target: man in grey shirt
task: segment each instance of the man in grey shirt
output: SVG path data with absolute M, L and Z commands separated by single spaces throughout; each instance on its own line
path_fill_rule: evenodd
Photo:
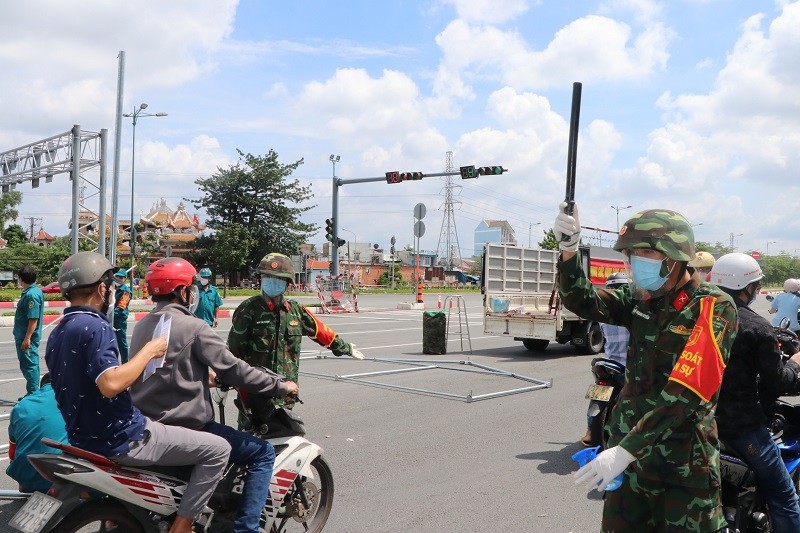
M 270 371 L 253 367 L 233 355 L 220 338 L 205 321 L 194 316 L 190 307 L 198 298 L 195 282 L 196 269 L 182 258 L 170 257 L 155 262 L 148 269 L 145 280 L 156 307 L 134 327 L 130 351 L 135 352 L 152 339 L 157 327 L 169 325 L 168 347 L 162 366 L 155 365 L 150 376 L 147 369 L 142 379 L 130 386 L 134 404 L 147 416 L 159 422 L 205 431 L 222 437 L 232 445 L 230 462 L 247 467 L 238 513 L 234 521 L 234 532 L 258 532 L 260 514 L 267 500 L 275 453 L 270 443 L 249 434 L 215 422 L 210 395 L 209 368 L 213 369 L 220 381 L 253 393 L 282 397 L 299 393 L 295 382 L 285 381 Z

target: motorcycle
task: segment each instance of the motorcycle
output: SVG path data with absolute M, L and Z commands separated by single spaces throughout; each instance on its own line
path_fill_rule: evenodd
M 585 398 L 590 400 L 587 415 L 589 417 L 590 445 L 606 447 L 607 437 L 604 428 L 621 390 L 625 382 L 625 365 L 608 358 L 594 358 L 591 363 L 593 374 L 595 378 L 595 383 L 589 386 Z
M 733 533 L 766 532 L 772 531 L 767 506 L 759 489 L 755 475 L 746 462 L 722 442 L 720 455 L 721 477 L 721 496 L 725 517 L 728 522 L 729 531 Z M 781 400 L 767 399 L 763 404 L 769 420 L 769 428 L 780 452 L 783 462 L 793 481 L 796 490 L 800 495 L 800 405 L 794 405 Z M 789 322 L 787 317 L 775 330 L 780 349 L 786 359 L 800 350 L 800 340 L 796 334 L 787 328 Z
M 175 515 L 192 467 L 159 467 L 135 468 L 122 466 L 103 456 L 45 438 L 45 445 L 62 450 L 62 454 L 40 454 L 28 456 L 31 463 L 53 485 L 48 494 L 34 493 L 10 521 L 10 526 L 24 533 L 70 533 L 86 531 L 132 533 L 162 533 L 167 531 Z M 333 477 L 330 467 L 322 456 L 322 448 L 304 438 L 305 432 L 300 419 L 290 410 L 279 408 L 265 409 L 259 414 L 245 401 L 237 398 L 236 403 L 245 421 L 243 429 L 272 443 L 276 456 L 270 487 L 270 497 L 261 513 L 260 528 L 261 533 L 287 533 L 294 530 L 318 533 L 323 529 L 331 511 L 334 493 Z M 195 524 L 195 530 L 204 532 L 229 531 L 236 513 L 243 486 L 244 467 L 230 464 L 200 518 Z

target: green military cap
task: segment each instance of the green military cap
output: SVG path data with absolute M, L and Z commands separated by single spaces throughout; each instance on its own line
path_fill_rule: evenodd
M 695 257 L 695 248 L 693 231 L 689 222 L 679 213 L 665 209 L 653 209 L 639 212 L 633 215 L 619 230 L 619 236 L 613 248 L 618 251 L 624 251 L 634 249 L 651 249 L 659 251 L 675 261 L 692 261 Z
M 285 255 L 277 253 L 268 253 L 260 262 L 258 268 L 258 272 L 262 274 L 285 279 L 290 283 L 294 283 L 295 277 L 295 271 L 290 258 Z

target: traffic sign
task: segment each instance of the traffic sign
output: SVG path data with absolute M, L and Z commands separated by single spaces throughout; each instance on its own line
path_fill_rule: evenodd
M 419 220 L 420 220 L 424 218 L 426 214 L 426 206 L 422 203 L 417 203 L 414 209 L 414 217 Z
M 757 260 L 760 259 L 762 255 L 760 251 L 755 250 L 751 252 L 752 259 L 753 258 Z
M 425 223 L 420 220 L 418 220 L 414 225 L 414 236 L 419 238 L 425 235 Z

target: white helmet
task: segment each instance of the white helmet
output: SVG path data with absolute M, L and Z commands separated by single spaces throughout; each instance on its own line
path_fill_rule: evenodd
M 742 253 L 729 253 L 717 259 L 711 271 L 711 283 L 721 287 L 733 290 L 740 290 L 752 283 L 760 280 L 764 278 L 763 272 L 757 261 L 749 255 Z
M 789 293 L 796 292 L 800 291 L 800 280 L 791 278 L 790 278 L 785 281 L 784 286 L 784 291 Z

